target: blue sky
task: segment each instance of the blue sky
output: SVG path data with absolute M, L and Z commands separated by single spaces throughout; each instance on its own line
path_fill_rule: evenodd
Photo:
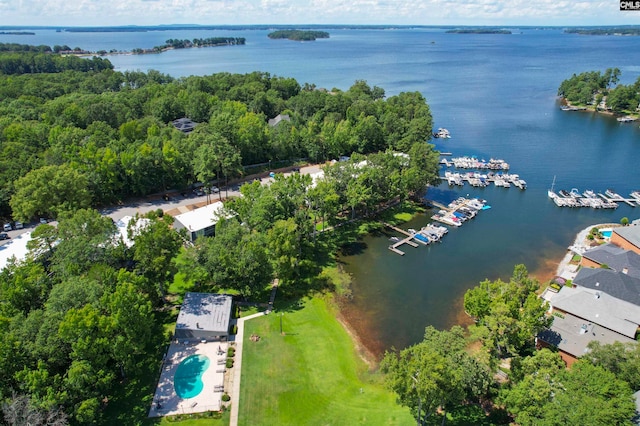
M 640 24 L 640 12 L 619 11 L 619 0 L 368 0 L 0 0 L 0 25 L 54 25 L 73 26 L 96 25 L 125 25 L 194 24 L 330 24 L 334 23 L 361 24 L 462 25 L 605 25 Z

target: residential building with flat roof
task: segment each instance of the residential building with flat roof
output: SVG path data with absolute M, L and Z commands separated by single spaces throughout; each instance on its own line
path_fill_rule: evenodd
M 181 308 L 176 323 L 175 332 L 174 337 L 179 340 L 226 340 L 229 333 L 229 327 L 232 316 L 232 297 L 227 295 L 204 293 L 189 292 L 185 294 Z
M 189 238 L 192 242 L 202 236 L 211 236 L 215 235 L 215 227 L 219 220 L 225 216 L 223 202 L 217 201 L 213 203 L 175 216 L 174 229 L 178 230 L 185 229 Z

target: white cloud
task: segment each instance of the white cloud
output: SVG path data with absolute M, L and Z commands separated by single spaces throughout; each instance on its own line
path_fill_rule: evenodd
M 134 24 L 145 25 L 179 23 L 212 24 L 261 24 L 328 23 L 438 25 L 588 25 L 640 24 L 640 12 L 620 12 L 617 0 L 596 1 L 589 0 L 425 0 L 186 0 L 0 0 L 0 14 L 4 25 L 125 25 Z

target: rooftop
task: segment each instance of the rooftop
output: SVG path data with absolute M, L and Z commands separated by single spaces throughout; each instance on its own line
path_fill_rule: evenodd
M 635 305 L 640 305 L 640 278 L 633 277 L 624 273 L 602 268 L 582 268 L 577 274 L 572 284 L 606 293 L 618 299 L 626 301 Z
M 216 224 L 220 218 L 224 217 L 224 204 L 220 201 L 216 201 L 216 202 L 194 210 L 175 216 L 175 219 L 181 223 L 184 227 L 193 232 L 203 229 Z
M 189 292 L 185 294 L 182 306 L 176 322 L 176 329 L 204 330 L 219 333 L 223 336 L 227 334 L 231 316 L 232 296 L 209 293 L 201 293 Z
M 290 121 L 290 116 L 286 114 L 280 114 L 275 117 L 276 118 L 270 119 L 268 121 L 268 125 L 272 127 L 276 126 L 277 125 L 282 121 L 284 120 L 286 121 Z
M 636 332 L 640 324 L 640 306 L 635 305 L 613 297 L 605 293 L 599 291 L 581 288 L 575 288 L 563 287 L 559 293 L 554 295 L 551 301 L 551 305 L 555 308 L 569 313 L 590 322 L 631 338 L 635 338 Z
M 605 264 L 614 271 L 621 272 L 626 269 L 628 275 L 638 278 L 640 278 L 640 255 L 632 251 L 623 249 L 611 243 L 608 243 L 589 250 L 582 254 L 585 258 L 601 264 Z
M 125 216 L 115 222 L 117 229 L 119 237 L 121 237 L 124 243 L 128 247 L 133 247 L 134 241 L 128 237 L 128 229 L 129 223 L 133 220 L 133 216 Z M 146 218 L 138 218 L 138 219 L 132 230 L 135 234 L 144 228 L 150 221 Z
M 190 119 L 185 117 L 186 118 L 181 118 L 173 121 L 172 123 L 176 128 L 184 133 L 189 133 L 194 130 L 198 123 L 195 122 Z
M 631 226 L 617 227 L 611 230 L 612 232 L 617 234 L 637 247 L 640 247 L 640 226 Z
M 563 318 L 554 315 L 554 321 L 550 328 L 539 333 L 538 338 L 573 356 L 580 357 L 588 352 L 587 344 L 592 341 L 597 341 L 603 344 L 610 344 L 616 342 L 628 343 L 631 342 L 635 343 L 635 340 L 621 335 L 596 324 L 586 321 L 570 314 L 565 314 Z

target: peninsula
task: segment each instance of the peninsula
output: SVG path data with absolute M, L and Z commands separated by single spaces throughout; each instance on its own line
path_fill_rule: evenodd
M 130 53 L 137 54 L 160 53 L 161 52 L 174 49 L 179 49 L 201 47 L 210 47 L 232 45 L 244 45 L 246 40 L 244 37 L 212 37 L 203 39 L 197 38 L 192 40 L 184 39 L 185 40 L 177 39 L 167 39 L 164 45 L 156 46 L 150 49 L 135 48 Z
M 588 110 L 633 118 L 638 116 L 638 106 L 640 102 L 640 77 L 631 85 L 618 84 L 622 72 L 617 68 L 609 68 L 603 73 L 596 71 L 584 72 L 573 76 L 563 81 L 560 85 L 557 93 L 568 106 L 567 110 Z
M 297 41 L 314 41 L 318 38 L 329 38 L 329 33 L 324 31 L 316 31 L 310 30 L 306 31 L 298 30 L 280 30 L 269 33 L 268 36 L 271 39 L 285 39 Z

